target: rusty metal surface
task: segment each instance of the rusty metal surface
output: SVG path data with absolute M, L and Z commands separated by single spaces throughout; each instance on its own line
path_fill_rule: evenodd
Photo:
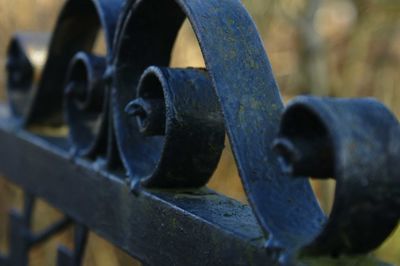
M 251 265 L 270 264 L 293 265 L 303 256 L 321 256 L 336 257 L 343 254 L 364 254 L 378 247 L 399 222 L 399 181 L 396 166 L 400 152 L 397 142 L 400 130 L 397 121 L 381 104 L 371 100 L 344 100 L 300 98 L 285 109 L 265 50 L 254 23 L 239 0 L 136 0 L 118 1 L 96 0 L 68 0 L 64 6 L 52 36 L 43 70 L 37 70 L 27 49 L 37 38 L 24 42 L 18 35 L 10 44 L 8 70 L 8 90 L 12 116 L 1 118 L 0 141 L 4 147 L 0 156 L 8 156 L 0 166 L 0 170 L 33 195 L 43 197 L 64 211 L 79 224 L 75 251 L 60 250 L 58 265 L 79 265 L 85 241 L 85 226 L 99 233 L 121 248 L 150 265 L 198 265 L 206 262 L 210 265 Z M 219 162 L 226 134 L 228 136 L 250 206 L 245 206 L 203 189 Z M 179 30 L 185 18 L 190 21 L 199 42 L 207 69 L 178 69 L 169 67 L 171 52 Z M 309 183 L 308 176 L 319 178 L 336 178 L 337 186 L 334 208 L 329 218 L 323 213 Z M 38 131 L 28 132 L 33 127 L 69 127 L 69 137 L 38 137 Z M 93 45 L 103 31 L 106 54 L 95 55 Z M 12 160 L 24 161 L 24 169 L 33 173 L 34 177 L 24 177 Z M 17 150 L 13 154 L 3 153 L 14 144 Z M 35 164 L 28 162 L 24 156 L 33 156 Z M 223 205 L 212 206 L 216 197 Z M 157 258 L 151 255 L 156 250 L 161 250 Z M 126 231 L 115 229 L 121 224 Z

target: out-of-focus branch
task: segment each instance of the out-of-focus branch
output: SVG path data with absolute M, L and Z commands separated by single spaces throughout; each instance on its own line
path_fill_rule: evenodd
M 325 53 L 325 45 L 323 40 L 319 34 L 315 29 L 315 18 L 323 0 L 308 0 L 302 12 L 298 15 L 294 16 L 288 13 L 286 9 L 282 5 L 282 1 L 278 1 L 278 5 L 280 8 L 281 14 L 292 24 L 299 30 L 299 39 L 301 43 L 300 52 L 301 64 L 300 69 L 304 81 L 302 86 L 303 92 L 311 93 L 315 95 L 329 95 L 329 89 L 327 60 Z

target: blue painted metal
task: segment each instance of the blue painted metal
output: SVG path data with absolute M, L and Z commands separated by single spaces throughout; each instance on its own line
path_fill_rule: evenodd
M 282 156 L 283 167 L 293 176 L 299 175 L 310 176 L 317 178 L 334 178 L 336 182 L 336 189 L 334 205 L 329 219 L 321 232 L 305 247 L 303 252 L 315 255 L 326 254 L 336 256 L 343 254 L 357 254 L 369 252 L 380 246 L 385 239 L 391 234 L 398 224 L 400 217 L 400 170 L 394 166 L 400 159 L 400 147 L 398 141 L 400 134 L 400 126 L 396 118 L 385 106 L 373 99 L 337 99 L 306 97 L 300 97 L 289 104 L 283 115 L 279 137 L 275 143 L 275 147 Z
M 100 30 L 104 31 L 106 49 L 108 55 L 112 51 L 115 28 L 117 23 L 118 15 L 122 5 L 122 0 L 109 1 L 105 0 L 69 0 L 64 6 L 55 27 L 49 46 L 46 61 L 40 79 L 37 84 L 31 84 L 30 88 L 22 93 L 13 87 L 8 87 L 8 93 L 14 115 L 20 119 L 22 125 L 26 125 L 30 123 L 39 123 L 62 124 L 62 104 L 64 88 L 64 82 L 69 62 L 76 53 L 80 51 L 90 52 L 93 47 Z M 13 57 L 8 59 L 12 61 Z
M 64 102 L 65 120 L 69 127 L 69 136 L 75 150 L 73 152 L 79 156 L 97 157 L 100 154 L 106 154 L 107 140 L 108 112 L 108 101 L 106 84 L 103 78 L 106 67 L 106 58 L 101 56 L 80 52 L 71 61 L 66 81 L 65 90 L 65 98 Z
M 337 256 L 343 254 L 365 253 L 379 246 L 399 222 L 399 192 L 398 171 L 394 167 L 400 153 L 397 141 L 400 130 L 397 121 L 382 105 L 370 100 L 335 100 L 303 98 L 284 108 L 271 66 L 254 23 L 239 0 L 69 0 L 62 10 L 50 43 L 47 59 L 38 81 L 32 78 L 37 71 L 26 48 L 45 45 L 36 38 L 28 39 L 17 36 L 11 41 L 7 66 L 9 98 L 12 114 L 9 118 L 0 115 L 0 170 L 31 194 L 43 197 L 66 213 L 79 224 L 74 253 L 64 249 L 59 250 L 59 265 L 80 265 L 86 239 L 86 227 L 97 232 L 148 265 L 234 265 L 291 265 L 297 263 L 299 256 Z M 223 148 L 225 132 L 229 139 L 235 159 L 251 208 L 212 192 L 204 188 L 216 167 Z M 179 30 L 186 17 L 190 21 L 199 42 L 207 69 L 177 69 L 169 67 L 171 52 Z M 329 219 L 323 213 L 306 177 L 311 175 L 320 178 L 335 177 L 338 183 L 334 208 Z M 16 227 L 11 243 L 21 239 L 8 256 L 0 256 L 0 264 L 5 265 L 17 257 L 21 258 L 17 265 L 25 265 L 29 247 L 21 233 L 30 227 L 13 217 Z M 69 136 L 43 136 L 29 131 L 32 125 L 37 128 L 69 126 Z M 100 30 L 104 31 L 106 50 L 104 55 L 95 55 L 92 48 Z M 45 239 L 64 225 L 62 221 L 36 239 Z M 22 162 L 30 177 L 24 177 L 14 161 Z M 159 258 L 154 256 L 154 250 L 160 250 Z
M 135 162 L 135 176 L 140 176 L 140 179 L 133 179 L 131 186 L 137 190 L 139 185 L 138 180 L 142 181 L 146 186 L 170 188 L 199 187 L 206 185 L 218 164 L 224 145 L 225 133 L 222 114 L 208 74 L 204 69 L 178 69 L 150 67 L 144 73 L 139 83 L 137 91 L 137 98 L 127 105 L 126 112 L 132 116 L 136 114 L 139 133 L 158 142 L 162 145 L 153 145 L 153 142 L 134 143 L 133 150 L 144 151 L 141 161 Z M 141 167 L 146 164 L 150 157 L 156 161 L 155 167 L 149 172 Z
M 239 1 L 224 0 L 200 1 L 146 0 L 142 1 L 130 1 L 127 5 L 118 29 L 116 45 L 113 58 L 114 83 L 112 101 L 117 139 L 124 164 L 133 180 L 140 178 L 141 169 L 155 169 L 156 159 L 148 158 L 147 162 L 143 162 L 143 157 L 149 150 L 139 150 L 140 144 L 159 145 L 156 141 L 141 134 L 124 110 L 129 101 L 135 97 L 135 91 L 142 73 L 150 65 L 167 66 L 171 55 L 171 50 L 178 31 L 185 17 L 189 19 L 198 38 L 210 77 L 221 105 L 227 131 L 230 140 L 242 181 L 253 209 L 264 231 L 270 233 L 269 245 L 284 249 L 294 249 L 309 241 L 311 236 L 320 230 L 325 218 L 314 196 L 307 180 L 293 179 L 283 173 L 278 164 L 275 154 L 269 149 L 278 130 L 278 125 L 283 106 L 274 77 L 260 38 L 253 22 L 247 12 Z

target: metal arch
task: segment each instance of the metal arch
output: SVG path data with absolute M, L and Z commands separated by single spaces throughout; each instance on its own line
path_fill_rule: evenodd
M 275 135 L 278 131 L 278 125 L 283 105 L 271 68 L 255 25 L 240 2 L 236 0 L 212 0 L 208 1 L 198 0 L 145 0 L 128 2 L 122 20 L 113 58 L 114 83 L 112 97 L 112 102 L 117 139 L 122 158 L 131 178 L 137 178 L 135 162 L 140 161 L 146 152 L 135 149 L 135 143 L 148 141 L 140 135 L 128 116 L 124 112 L 125 105 L 137 95 L 135 91 L 142 73 L 149 65 L 168 66 L 170 53 L 178 31 L 186 15 L 191 22 L 200 44 L 208 70 L 221 104 L 226 126 L 237 164 L 247 195 L 255 213 L 266 234 L 270 234 L 270 245 L 279 247 L 288 251 L 310 241 L 310 237 L 319 231 L 325 219 L 307 180 L 293 179 L 286 175 L 280 170 L 276 156 L 270 149 Z M 155 162 L 150 158 L 146 167 L 154 167 Z
M 37 87 L 32 87 L 22 96 L 24 99 L 18 107 L 18 112 L 14 112 L 20 119 L 23 126 L 34 123 L 48 122 L 52 124 L 62 124 L 62 117 L 63 81 L 70 59 L 79 51 L 90 51 L 96 39 L 98 31 L 102 28 L 105 33 L 105 41 L 107 48 L 107 55 L 111 54 L 113 44 L 114 34 L 120 9 L 122 5 L 122 0 L 111 1 L 105 0 L 72 0 L 67 1 L 58 19 L 51 41 L 47 58 L 41 78 Z M 9 88 L 10 102 L 14 101 L 12 94 L 13 88 Z
M 400 133 L 400 126 L 396 118 L 384 105 L 373 99 L 337 99 L 310 97 L 298 97 L 289 104 L 283 115 L 279 136 L 275 142 L 275 149 L 279 152 L 284 169 L 293 176 L 312 176 L 319 179 L 332 178 L 336 179 L 336 189 L 334 202 L 330 217 L 320 232 L 313 236 L 313 240 L 304 247 L 302 253 L 309 255 L 319 255 L 338 256 L 344 254 L 360 254 L 370 252 L 379 246 L 390 234 L 398 224 L 400 217 L 400 172 L 396 164 L 400 159 L 400 147 L 398 140 Z

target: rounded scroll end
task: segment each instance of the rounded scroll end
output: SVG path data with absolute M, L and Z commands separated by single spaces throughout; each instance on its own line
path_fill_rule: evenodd
M 145 71 L 140 80 L 137 90 L 137 98 L 132 100 L 125 108 L 126 113 L 133 118 L 131 121 L 136 142 L 127 144 L 135 149 L 136 158 L 125 158 L 134 175 L 132 178 L 140 180 L 144 186 L 175 188 L 200 187 L 206 184 L 217 166 L 224 144 L 225 130 L 218 102 L 211 82 L 206 71 L 201 69 L 178 69 L 151 67 Z
M 280 128 L 278 136 L 273 144 L 273 148 L 278 154 L 282 169 L 285 173 L 294 176 L 309 176 L 317 178 L 329 178 L 333 176 L 334 152 L 332 140 L 324 121 L 316 111 L 308 106 L 304 101 L 299 102 L 292 102 L 283 114 Z
M 65 117 L 70 130 L 69 135 L 74 149 L 79 156 L 89 156 L 98 152 L 101 147 L 107 145 L 100 145 L 100 141 L 105 141 L 106 129 L 105 122 L 107 110 L 106 105 L 106 90 L 103 79 L 104 74 L 106 67 L 106 62 L 105 58 L 82 52 L 80 52 L 71 60 L 65 84 Z
M 277 138 L 274 143 L 274 149 L 279 155 L 283 170 L 294 176 L 309 176 L 321 179 L 331 177 L 336 180 L 336 188 L 333 208 L 328 220 L 315 235 L 309 243 L 304 243 L 300 253 L 315 256 L 325 255 L 330 256 L 339 256 L 343 254 L 361 254 L 369 252 L 381 245 L 397 225 L 400 217 L 400 182 L 398 178 L 400 173 L 394 162 L 400 160 L 400 129 L 397 119 L 379 102 L 369 99 L 341 99 L 306 97 L 301 97 L 292 101 L 283 114 L 280 130 Z
M 165 135 L 165 105 L 164 100 L 160 99 L 151 99 L 137 98 L 128 104 L 125 110 L 130 116 L 136 117 L 138 128 L 141 133 L 147 136 L 160 136 Z

